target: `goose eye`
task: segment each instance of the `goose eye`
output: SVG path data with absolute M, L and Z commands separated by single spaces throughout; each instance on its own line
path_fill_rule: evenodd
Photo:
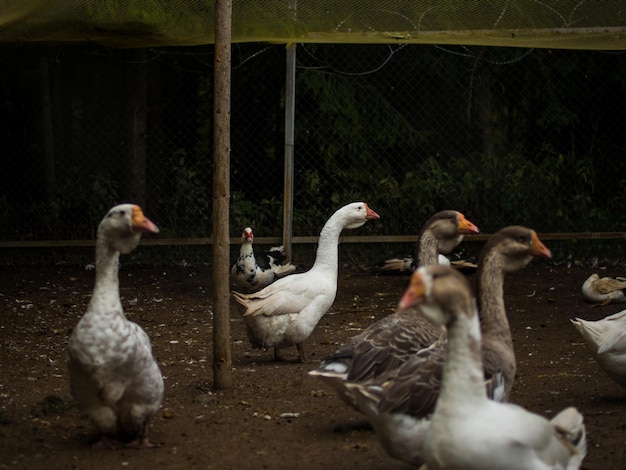
M 120 213 L 120 216 L 123 216 L 121 217 L 125 216 L 125 212 L 126 211 L 122 210 L 118 213 Z

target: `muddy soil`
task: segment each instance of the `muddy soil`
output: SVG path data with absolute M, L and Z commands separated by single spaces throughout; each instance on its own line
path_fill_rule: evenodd
M 64 350 L 72 329 L 86 307 L 95 275 L 81 266 L 0 267 L 0 468 L 67 469 L 161 468 L 166 469 L 401 469 L 408 468 L 385 454 L 360 415 L 344 405 L 319 380 L 306 375 L 316 364 L 274 363 L 272 351 L 252 350 L 234 304 L 231 310 L 233 388 L 215 391 L 212 382 L 212 291 L 209 267 L 148 267 L 123 265 L 120 274 L 123 303 L 129 318 L 142 326 L 149 334 L 167 386 L 162 410 L 150 421 L 148 436 L 162 446 L 155 449 L 92 450 L 89 445 L 97 437 L 91 425 L 80 416 L 70 400 Z M 518 362 L 518 373 L 511 400 L 547 417 L 572 404 L 585 414 L 589 448 L 584 469 L 626 469 L 626 392 L 604 375 L 568 319 L 575 316 L 595 320 L 622 309 L 617 305 L 593 308 L 583 300 L 579 289 L 591 268 L 558 266 L 533 261 L 525 270 L 507 277 L 505 294 Z M 338 297 L 305 346 L 313 362 L 329 354 L 368 325 L 392 312 L 409 279 L 403 276 L 382 276 L 341 270 Z M 616 267 L 598 271 L 610 275 L 623 275 Z

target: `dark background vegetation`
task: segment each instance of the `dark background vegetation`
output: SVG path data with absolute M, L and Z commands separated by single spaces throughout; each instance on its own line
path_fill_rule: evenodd
M 626 215 L 625 181 L 626 55 L 621 52 L 403 45 L 306 45 L 297 46 L 294 235 L 316 235 L 333 210 L 352 200 L 366 200 L 384 219 L 359 229 L 358 235 L 413 235 L 433 212 L 446 208 L 460 209 L 487 233 L 516 222 L 543 232 L 621 232 Z M 21 46 L 0 48 L 0 133 L 4 147 L 0 180 L 0 240 L 92 239 L 99 219 L 115 203 L 131 200 L 143 205 L 147 214 L 161 227 L 163 237 L 210 237 L 212 229 L 212 46 L 118 50 L 95 46 Z M 231 236 L 238 236 L 243 226 L 252 225 L 258 236 L 279 236 L 282 232 L 285 72 L 285 45 L 233 45 L 232 83 Z

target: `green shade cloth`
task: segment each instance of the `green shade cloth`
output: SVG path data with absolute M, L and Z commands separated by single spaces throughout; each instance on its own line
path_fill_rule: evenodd
M 379 0 L 233 0 L 233 42 L 314 43 L 393 43 L 448 44 L 612 50 L 626 50 L 626 2 L 611 0 Z M 176 46 L 210 44 L 214 42 L 214 18 L 215 2 L 206 0 L 0 0 L 0 43 L 36 42 L 71 43 L 92 42 L 114 47 Z

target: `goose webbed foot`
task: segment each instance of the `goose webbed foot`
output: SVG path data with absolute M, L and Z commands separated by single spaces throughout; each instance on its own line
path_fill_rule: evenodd
M 141 437 L 132 441 L 125 446 L 128 448 L 142 449 L 145 448 L 157 448 L 161 447 L 161 444 L 152 442 L 146 437 Z
M 276 362 L 282 362 L 301 363 L 305 363 L 309 362 L 308 360 L 302 344 L 298 344 L 296 345 L 298 352 L 298 357 L 290 359 L 284 358 L 281 354 L 279 348 L 274 347 L 274 358 Z

